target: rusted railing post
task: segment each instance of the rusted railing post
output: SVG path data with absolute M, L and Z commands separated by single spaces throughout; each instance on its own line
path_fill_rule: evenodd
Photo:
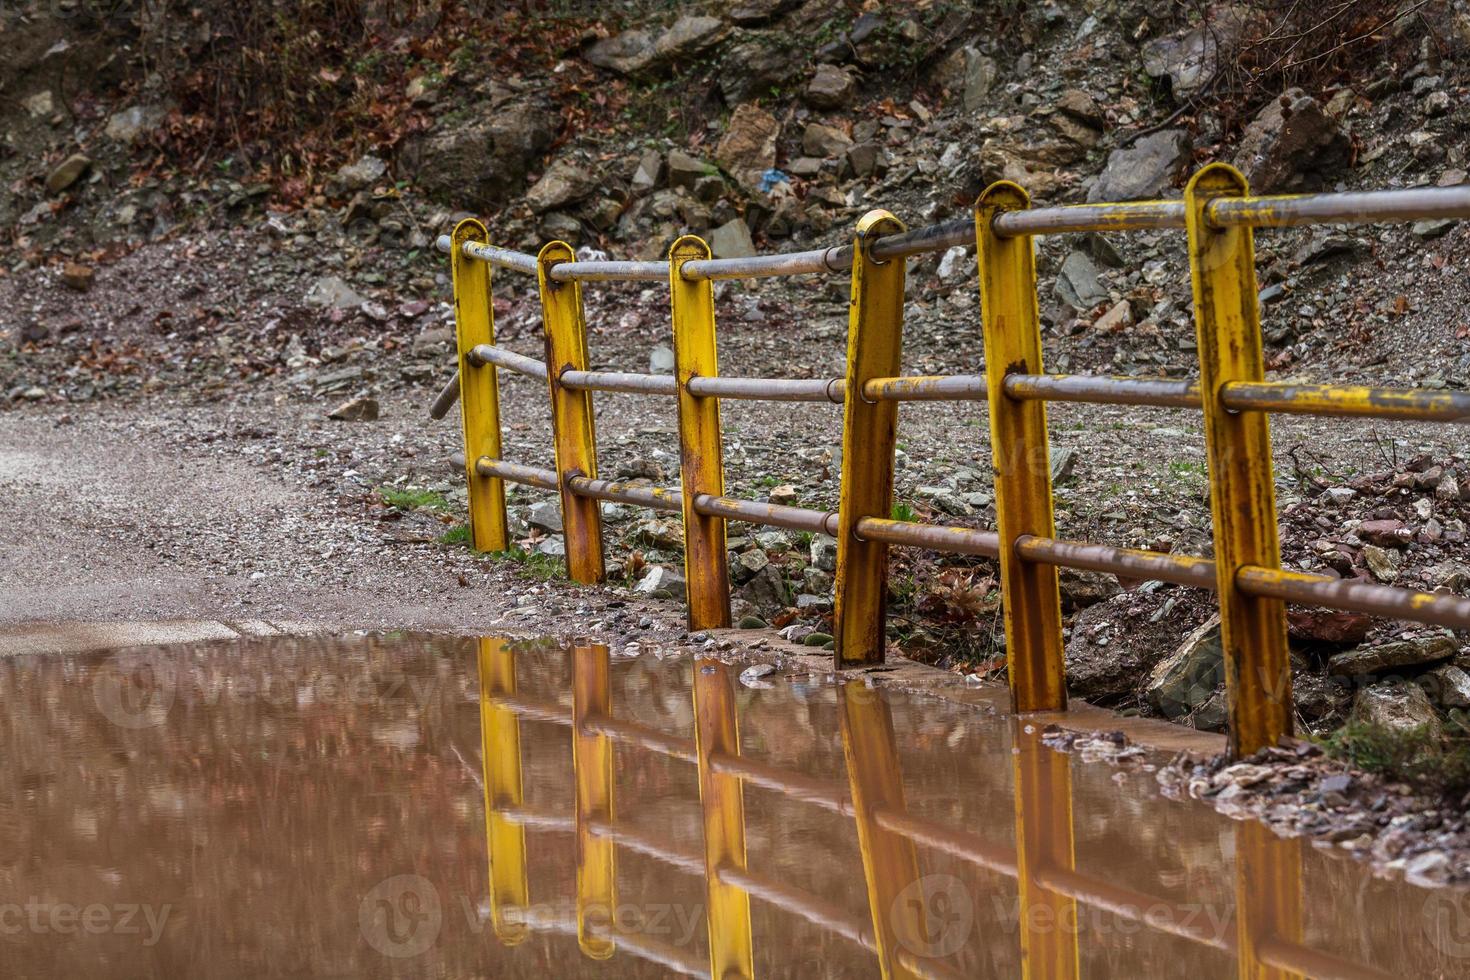
M 562 371 L 588 369 L 586 334 L 580 285 L 577 281 L 557 282 L 548 275 L 554 265 L 575 260 L 574 252 L 568 244 L 558 241 L 547 244 L 538 254 L 538 280 L 542 305 L 553 429 L 568 574 L 573 581 L 595 584 L 605 578 L 599 501 L 574 494 L 568 481 L 575 476 L 597 477 L 595 425 L 590 392 L 567 389 L 560 384 Z
M 749 897 L 744 890 L 721 880 L 722 868 L 744 873 L 747 869 L 742 782 L 737 775 L 715 771 L 712 760 L 721 756 L 731 758 L 739 756 L 738 720 L 729 668 L 717 660 L 701 660 L 694 664 L 693 691 L 697 764 L 703 820 L 707 892 L 707 922 L 711 977 L 746 978 L 754 976 Z
M 907 809 L 890 708 L 879 691 L 858 680 L 839 687 L 842 738 L 879 965 L 883 978 L 932 975 L 913 969 L 913 961 L 954 953 L 941 945 L 947 923 L 929 921 L 935 910 L 922 889 L 917 852 L 913 839 L 879 824 L 879 812 L 904 814 Z M 943 911 L 958 915 L 945 894 L 938 904 L 951 906 Z
M 1028 980 L 1072 980 L 1080 975 L 1076 899 L 1046 886 L 1043 881 L 1049 872 L 1069 873 L 1075 869 L 1075 856 L 1070 757 L 1044 745 L 1040 728 L 1019 718 L 1012 721 L 1016 825 L 1018 920 L 1021 926 L 1022 976 Z
M 1273 744 L 1292 731 L 1292 693 L 1284 602 L 1248 595 L 1236 586 L 1236 571 L 1246 564 L 1278 570 L 1280 558 L 1268 416 L 1258 411 L 1233 412 L 1224 406 L 1219 392 L 1226 383 L 1262 381 L 1264 374 L 1254 265 L 1253 232 L 1250 227 L 1212 228 L 1206 213 L 1214 199 L 1248 196 L 1248 182 L 1234 167 L 1216 163 L 1203 168 L 1187 185 L 1185 200 L 1209 467 L 1215 555 L 1230 714 L 1229 745 L 1232 756 L 1241 757 Z
M 1055 537 L 1045 402 L 1015 400 L 1004 392 L 1004 378 L 1010 373 L 1043 374 L 1033 241 L 1029 236 L 1005 238 L 996 234 L 991 224 L 998 212 L 1030 208 L 1030 198 L 1023 188 L 1005 180 L 990 185 L 976 201 L 975 216 L 991 438 L 1009 676 L 1015 711 L 1064 710 L 1067 700 L 1057 568 L 1021 559 L 1013 548 L 1020 536 Z
M 862 385 L 871 378 L 897 376 L 900 365 L 905 277 L 905 259 L 877 260 L 871 255 L 871 243 L 881 236 L 904 231 L 904 225 L 889 212 L 874 209 L 860 220 L 855 240 L 851 284 L 836 569 L 834 596 L 834 660 L 836 669 L 884 661 L 888 544 L 858 539 L 856 525 L 864 517 L 890 518 L 898 405 L 895 401 L 868 402 L 862 395 Z
M 671 246 L 669 265 L 676 378 L 678 382 L 678 408 L 688 624 L 691 631 L 731 626 L 729 579 L 725 519 L 696 513 L 693 502 L 699 493 L 723 496 L 722 442 L 719 399 L 712 397 L 697 397 L 688 390 L 690 378 L 718 376 L 718 365 L 712 283 L 706 279 L 688 281 L 680 273 L 685 261 L 711 258 L 709 246 L 697 236 L 685 235 Z
M 481 551 L 503 551 L 508 545 L 503 481 L 477 473 L 476 462 L 482 455 L 499 459 L 501 449 L 497 373 L 494 365 L 474 363 L 467 354 L 478 344 L 494 344 L 490 264 L 465 256 L 462 245 L 470 241 L 488 244 L 488 231 L 482 223 L 473 218 L 461 221 L 451 234 L 452 282 L 455 311 L 459 385 L 471 538 L 474 548 Z
M 505 946 L 522 943 L 529 931 L 524 917 L 529 899 L 524 826 L 506 816 L 506 810 L 518 810 L 523 804 L 519 719 L 513 710 L 493 703 L 495 697 L 516 694 L 515 660 L 504 639 L 481 638 L 478 642 L 481 732 L 491 919 L 495 935 Z M 507 917 L 507 910 L 515 910 L 515 915 Z
M 579 948 L 594 959 L 607 959 L 615 952 L 615 943 L 611 936 L 615 915 L 615 843 L 593 832 L 594 821 L 611 825 L 614 818 L 613 793 L 613 742 L 608 736 L 583 730 L 588 717 L 611 717 L 611 701 L 608 647 L 600 646 L 573 648 L 573 765 L 575 785 L 575 818 L 577 845 L 577 912 Z

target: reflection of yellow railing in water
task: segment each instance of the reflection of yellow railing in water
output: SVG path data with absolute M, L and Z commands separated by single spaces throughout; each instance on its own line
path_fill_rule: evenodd
M 874 952 L 884 977 L 959 977 L 945 957 L 917 955 L 934 933 L 916 845 L 1017 880 L 1021 960 L 1025 977 L 1078 977 L 1078 902 L 1236 957 L 1241 978 L 1319 977 L 1386 978 L 1388 973 L 1303 945 L 1301 842 L 1278 838 L 1265 826 L 1247 820 L 1235 824 L 1235 932 L 1218 933 L 1157 896 L 1089 875 L 1074 866 L 1070 758 L 1043 746 L 1040 731 L 1023 719 L 1013 719 L 1016 849 L 907 812 L 892 719 L 884 695 L 858 681 L 837 688 L 848 782 L 802 774 L 740 755 L 732 682 L 726 664 L 704 659 L 693 664 L 696 738 L 679 738 L 627 719 L 613 718 L 606 647 L 577 648 L 573 653 L 574 709 L 518 695 L 513 654 L 501 640 L 482 639 L 479 656 L 492 914 L 497 937 L 510 946 L 523 940 L 528 925 L 575 933 L 585 953 L 603 959 L 619 948 L 692 976 L 747 977 L 754 974 L 749 901 L 751 896 Z M 746 867 L 742 787 L 746 782 L 854 820 L 867 888 L 869 917 L 860 920 L 826 899 Z M 619 846 L 652 857 L 681 872 L 706 877 L 709 962 L 651 937 L 620 932 L 604 913 L 612 907 L 613 849 Z M 704 831 L 703 854 L 622 825 L 614 817 L 611 776 L 614 744 L 630 745 L 698 765 Z M 574 819 L 527 809 L 522 802 L 518 719 L 571 727 L 578 803 Z M 530 920 L 524 834 L 526 830 L 574 833 L 578 840 L 577 922 Z M 580 740 L 602 743 L 594 752 L 577 749 Z

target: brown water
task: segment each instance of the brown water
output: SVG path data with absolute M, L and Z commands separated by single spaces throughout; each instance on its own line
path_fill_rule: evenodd
M 734 667 L 683 657 L 609 658 L 606 650 L 399 635 L 146 648 L 98 655 L 14 657 L 0 662 L 0 969 L 5 977 L 261 976 L 648 977 L 711 971 L 733 976 L 1019 976 L 1180 977 L 1270 976 L 1270 961 L 1317 975 L 1470 976 L 1470 901 L 1369 876 L 1360 865 L 1158 795 L 1152 775 L 1054 754 L 1022 723 L 968 706 L 804 675 L 742 685 Z

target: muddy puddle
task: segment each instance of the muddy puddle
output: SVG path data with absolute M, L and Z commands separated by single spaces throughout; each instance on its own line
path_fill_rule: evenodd
M 1470 900 L 1372 876 L 1352 861 L 1160 795 L 1148 767 L 1115 768 L 1052 752 L 1026 724 L 964 705 L 806 674 L 741 681 L 740 668 L 684 656 L 621 658 L 595 647 L 415 636 L 359 636 L 332 640 L 288 638 L 0 659 L 0 973 L 9 977 L 411 976 L 569 978 L 685 975 L 1003 977 L 1456 976 L 1470 975 Z

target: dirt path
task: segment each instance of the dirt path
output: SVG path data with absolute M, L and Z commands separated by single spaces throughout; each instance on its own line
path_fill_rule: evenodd
M 377 443 L 392 444 L 397 428 L 418 426 L 404 405 L 379 427 L 348 430 L 364 442 L 357 472 L 350 467 L 337 479 L 306 480 L 289 459 L 316 453 L 304 441 L 270 437 L 276 444 L 208 438 L 211 432 L 265 414 L 259 406 L 229 408 L 154 406 L 80 413 L 63 425 L 54 414 L 26 410 L 0 416 L 0 626 L 73 620 L 110 621 L 186 618 L 306 621 L 325 628 L 439 629 L 470 633 L 499 629 L 554 632 L 588 627 L 588 615 L 619 601 L 614 595 L 530 581 L 506 567 L 422 539 L 428 536 L 378 519 L 382 512 L 365 501 L 378 477 L 368 459 Z M 291 411 L 273 407 L 276 432 L 311 428 Z M 666 632 L 678 632 L 678 620 L 654 602 L 638 604 L 639 614 L 668 620 Z

